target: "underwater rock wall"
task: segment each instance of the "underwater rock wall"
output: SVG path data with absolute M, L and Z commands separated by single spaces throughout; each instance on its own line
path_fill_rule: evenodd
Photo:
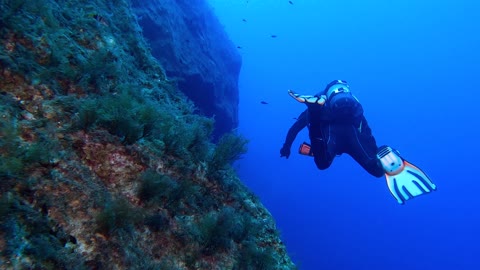
M 228 38 L 218 20 L 213 14 L 205 0 L 154 0 L 148 1 L 134 0 L 133 4 L 145 37 L 149 42 L 153 56 L 159 60 L 170 79 L 177 79 L 179 88 L 193 101 L 203 114 L 210 117 L 214 116 L 216 121 L 216 128 L 215 133 L 216 137 L 237 127 L 238 123 L 238 78 L 241 66 L 241 58 L 232 42 Z
M 176 81 L 170 80 L 157 60 L 151 55 L 129 2 L 122 0 L 103 1 L 99 0 L 1 0 L 0 8 L 0 269 L 273 269 L 295 269 L 281 241 L 273 219 L 261 203 L 240 181 L 230 165 L 246 151 L 247 141 L 238 134 L 228 133 L 215 144 L 211 140 L 214 124 L 212 119 L 195 113 L 195 106 L 177 87 Z

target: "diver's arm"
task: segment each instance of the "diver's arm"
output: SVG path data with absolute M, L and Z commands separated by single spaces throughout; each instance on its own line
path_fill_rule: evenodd
M 288 132 L 282 149 L 290 149 L 297 135 L 302 129 L 306 127 L 308 123 L 307 116 L 307 110 L 303 111 L 297 119 L 297 120 L 290 128 Z
M 280 150 L 280 157 L 285 157 L 288 159 L 290 155 L 291 151 L 291 146 L 297 135 L 303 128 L 307 126 L 308 122 L 307 117 L 307 110 L 305 110 L 298 118 L 296 122 L 291 126 L 288 132 L 284 143 L 281 149 Z

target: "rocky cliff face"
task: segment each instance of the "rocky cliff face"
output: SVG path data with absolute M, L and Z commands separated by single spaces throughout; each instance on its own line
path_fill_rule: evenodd
M 153 56 L 159 60 L 166 72 L 169 78 L 178 80 L 178 86 L 195 104 L 203 114 L 210 117 L 214 116 L 216 121 L 215 135 L 220 135 L 238 126 L 238 78 L 241 65 L 241 59 L 235 47 L 225 34 L 216 17 L 215 18 L 204 0 L 158 0 L 146 1 L 134 0 L 133 2 L 138 19 L 144 34 L 150 45 Z
M 257 198 L 243 186 L 230 165 L 246 150 L 246 140 L 232 133 L 222 137 L 216 145 L 210 141 L 214 126 L 212 119 L 196 114 L 194 106 L 167 75 L 148 50 L 130 3 L 123 0 L 99 1 L 12 0 L 0 2 L 0 269 L 294 269 L 278 234 L 273 219 Z M 183 6 L 180 11 L 188 14 L 188 6 Z M 177 31 L 173 23 L 169 31 Z M 214 46 L 206 42 L 198 46 Z

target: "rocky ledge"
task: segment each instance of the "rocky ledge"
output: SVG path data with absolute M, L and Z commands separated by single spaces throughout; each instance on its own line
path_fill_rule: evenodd
M 211 139 L 218 119 L 198 114 L 196 105 L 187 97 L 197 89 L 192 80 L 179 92 L 182 78 L 171 78 L 165 72 L 172 63 L 158 61 L 152 56 L 131 3 L 123 0 L 93 1 L 16 0 L 0 2 L 0 171 L 0 269 L 294 269 L 270 214 L 256 197 L 241 182 L 230 165 L 246 151 L 247 141 L 237 133 L 225 133 L 218 141 Z M 199 23 L 191 22 L 198 27 L 190 29 L 190 33 L 205 37 L 193 41 L 216 57 L 220 49 L 210 42 L 210 31 L 204 30 Z M 197 5 L 190 8 L 177 0 L 179 15 L 169 8 L 166 16 L 180 17 L 199 12 Z M 168 31 L 172 33 L 178 28 L 172 23 Z M 217 108 L 225 101 L 215 100 Z M 208 81 L 205 73 L 199 76 Z

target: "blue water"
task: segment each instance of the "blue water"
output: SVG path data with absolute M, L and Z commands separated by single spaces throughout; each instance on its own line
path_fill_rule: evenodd
M 480 9 L 480 2 L 461 0 L 449 1 L 385 0 L 293 0 L 293 5 L 284 0 L 209 0 L 232 40 L 240 49 L 243 59 L 240 81 L 240 132 L 250 140 L 249 151 L 236 165 L 243 181 L 257 194 L 274 217 L 290 255 L 301 269 L 480 269 L 480 235 L 479 192 L 480 186 L 478 153 L 480 153 L 479 133 L 480 24 L 477 20 Z M 423 169 L 438 186 L 438 191 L 400 205 L 391 196 L 383 179 L 370 176 L 347 155 L 339 156 L 328 170 L 319 171 L 311 158 L 296 154 L 298 145 L 309 138 L 306 129 L 297 136 L 289 160 L 278 157 L 289 126 L 306 107 L 287 96 L 287 89 L 313 94 L 321 90 L 333 79 L 346 79 L 364 107 L 366 116 L 379 145 L 387 144 L 400 150 L 403 156 Z

